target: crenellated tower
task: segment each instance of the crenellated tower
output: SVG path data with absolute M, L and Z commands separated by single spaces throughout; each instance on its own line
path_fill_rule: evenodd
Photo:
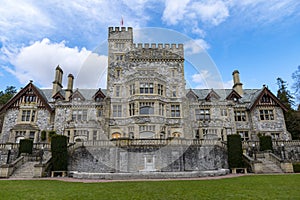
M 133 41 L 133 34 L 132 27 L 109 27 L 108 32 L 108 67 L 107 82 L 107 86 L 108 96 L 112 96 L 112 89 L 115 83 L 118 83 L 122 75 L 125 62 L 125 54 L 131 50 L 131 48 Z

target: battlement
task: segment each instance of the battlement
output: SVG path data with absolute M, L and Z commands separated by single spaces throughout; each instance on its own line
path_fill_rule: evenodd
M 109 33 L 114 32 L 132 32 L 132 27 L 109 27 Z
M 129 40 L 133 40 L 133 32 L 132 27 L 109 27 L 108 30 L 108 39 L 117 39 L 115 40 L 120 39 Z
M 182 51 L 184 50 L 183 48 L 183 44 L 167 44 L 157 43 L 159 44 L 154 43 L 148 44 L 150 43 L 133 43 L 133 44 L 132 48 L 137 49 L 157 49 L 174 50 L 178 50 Z

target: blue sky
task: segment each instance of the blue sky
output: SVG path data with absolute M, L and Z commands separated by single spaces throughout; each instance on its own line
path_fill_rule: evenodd
M 291 75 L 300 63 L 300 2 L 296 0 L 242 0 L 209 0 L 203 1 L 181 0 L 160 0 L 156 1 L 140 0 L 117 1 L 75 0 L 68 2 L 55 0 L 49 1 L 17 0 L 0 0 L 0 81 L 0 90 L 4 90 L 6 86 L 13 85 L 19 88 L 26 84 L 31 80 L 40 87 L 51 87 L 54 75 L 54 69 L 59 64 L 64 69 L 65 81 L 69 72 L 85 81 L 77 83 L 77 87 L 105 87 L 105 77 L 106 55 L 97 54 L 95 50 L 100 49 L 107 44 L 103 43 L 107 38 L 107 26 L 120 26 L 120 21 L 123 16 L 124 26 L 130 26 L 137 30 L 143 30 L 147 27 L 158 27 L 176 31 L 193 40 L 196 44 L 201 46 L 200 50 L 190 46 L 196 57 L 203 53 L 210 59 L 210 63 L 215 69 L 209 72 L 203 68 L 191 68 L 187 61 L 186 77 L 190 87 L 198 88 L 223 86 L 227 88 L 232 86 L 232 71 L 238 69 L 245 88 L 261 88 L 264 83 L 275 93 L 277 89 L 276 78 L 280 77 L 288 82 L 290 87 L 293 82 Z M 216 75 L 216 70 L 222 76 L 216 81 L 208 81 Z M 136 37 L 136 41 L 143 42 L 143 37 Z M 203 80 L 209 83 L 203 84 Z

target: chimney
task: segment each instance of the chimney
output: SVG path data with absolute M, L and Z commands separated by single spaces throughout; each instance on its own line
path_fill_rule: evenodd
M 55 74 L 55 80 L 53 82 L 52 97 L 59 91 L 63 88 L 62 83 L 63 70 L 61 69 L 59 65 L 56 67 Z
M 71 74 L 69 74 L 68 77 L 68 83 L 65 96 L 67 102 L 68 101 L 69 101 L 71 96 L 73 92 L 73 84 L 74 76 Z
M 233 83 L 234 81 L 233 90 L 234 90 L 241 96 L 243 96 L 243 89 L 242 85 L 243 85 L 240 81 L 239 72 L 240 71 L 236 70 L 232 73 L 233 77 Z

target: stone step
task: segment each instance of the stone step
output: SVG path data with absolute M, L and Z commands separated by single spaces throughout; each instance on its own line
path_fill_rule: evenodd
M 262 172 L 265 173 L 283 173 L 282 169 L 273 162 L 269 160 L 268 160 L 265 158 L 259 158 L 258 160 L 262 162 Z
M 25 163 L 17 169 L 15 171 L 12 175 L 11 178 L 32 178 L 34 174 L 34 165 L 40 163 L 38 162 L 27 162 Z

